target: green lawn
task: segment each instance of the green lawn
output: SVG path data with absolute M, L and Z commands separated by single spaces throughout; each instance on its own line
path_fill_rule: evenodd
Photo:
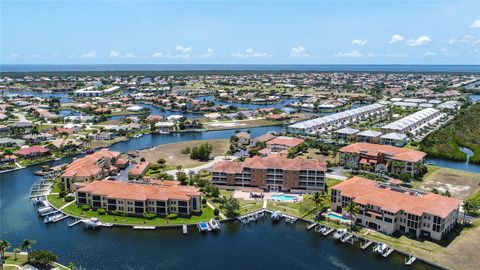
M 58 209 L 66 204 L 68 203 L 66 202 L 65 202 L 63 198 L 59 198 L 59 195 L 57 194 L 49 194 L 51 195 L 47 195 L 47 199 L 51 205 Z
M 202 215 L 198 216 L 193 215 L 189 218 L 178 217 L 178 218 L 170 220 L 165 218 L 158 217 L 152 220 L 148 220 L 142 217 L 127 217 L 119 216 L 108 214 L 104 215 L 100 215 L 95 211 L 91 210 L 86 212 L 82 211 L 82 209 L 75 204 L 73 204 L 63 209 L 63 212 L 77 217 L 88 218 L 96 217 L 103 222 L 123 224 L 134 225 L 145 225 L 160 226 L 165 225 L 188 224 L 193 224 L 197 223 L 201 221 L 208 221 L 214 217 L 213 210 L 209 207 L 205 205 L 202 209 Z
M 6 252 L 5 255 L 5 264 L 12 264 L 21 266 L 27 262 L 27 255 L 25 255 L 17 254 L 17 260 L 15 260 L 15 258 L 14 253 L 10 252 Z M 14 269 L 18 269 L 16 268 L 11 268 Z M 9 268 L 4 268 L 7 269 Z
M 262 209 L 263 205 L 263 201 L 244 200 L 239 200 L 240 205 L 240 209 L 239 213 L 242 214 L 244 214 L 256 211 Z

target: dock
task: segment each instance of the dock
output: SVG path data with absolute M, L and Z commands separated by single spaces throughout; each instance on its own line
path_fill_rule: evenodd
M 326 236 L 333 232 L 335 229 L 333 228 L 331 228 L 321 234 L 325 235 L 323 236 Z
M 352 234 L 348 234 L 340 240 L 342 241 L 340 242 L 345 243 L 351 239 L 352 239 L 353 235 Z
M 392 248 L 390 246 L 384 254 L 381 255 L 386 258 L 387 257 L 395 250 Z
M 366 249 L 367 249 L 373 242 L 369 240 L 361 246 L 361 249 L 365 250 Z
M 157 227 L 153 226 L 133 226 L 133 229 L 148 230 L 153 230 Z
M 68 223 L 68 227 L 72 227 L 82 222 L 82 220 L 80 219 L 76 219 L 74 222 L 70 223 Z
M 307 226 L 307 230 L 310 230 L 315 227 L 319 225 L 319 223 L 315 223 L 317 222 L 309 224 Z
M 411 265 L 415 262 L 416 258 L 415 255 L 414 257 L 412 253 L 411 255 L 409 255 L 408 259 L 405 259 L 405 265 Z

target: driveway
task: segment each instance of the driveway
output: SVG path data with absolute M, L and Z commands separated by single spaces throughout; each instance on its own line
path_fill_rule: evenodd
M 209 169 L 216 163 L 220 161 L 227 160 L 234 160 L 238 158 L 239 157 L 231 156 L 215 156 L 213 160 L 203 165 L 192 168 L 187 168 L 180 170 L 185 172 L 188 174 L 191 170 L 193 173 L 197 173 L 202 170 Z M 178 170 L 174 169 L 176 170 L 170 170 L 165 172 L 175 177 L 176 179 L 176 173 L 180 171 Z

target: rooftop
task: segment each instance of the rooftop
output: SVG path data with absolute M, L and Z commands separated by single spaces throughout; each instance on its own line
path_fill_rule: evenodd
M 339 150 L 341 152 L 346 152 L 355 153 L 366 152 L 367 155 L 372 156 L 376 156 L 381 153 L 392 155 L 393 159 L 404 161 L 413 162 L 418 162 L 426 156 L 426 153 L 420 151 L 404 148 L 397 147 L 393 146 L 376 144 L 364 143 L 355 143 L 344 147 Z

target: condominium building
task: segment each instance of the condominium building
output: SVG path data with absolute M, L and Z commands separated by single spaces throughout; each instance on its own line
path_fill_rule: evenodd
M 419 111 L 381 127 L 382 131 L 386 133 L 391 132 L 395 132 L 404 134 L 409 133 L 415 134 L 423 127 L 430 124 L 433 124 L 442 118 L 443 114 L 439 110 L 432 108 L 427 108 Z
M 323 132 L 327 130 L 335 130 L 339 128 L 347 126 L 351 123 L 360 122 L 358 121 L 369 119 L 367 118 L 381 115 L 389 109 L 386 105 L 378 103 L 373 104 L 345 111 L 314 119 L 301 122 L 290 125 L 287 130 L 292 133 L 307 134 L 315 133 L 319 133 Z
M 96 96 L 95 97 L 111 94 L 119 90 L 120 88 L 119 86 L 115 86 L 108 88 L 104 89 L 100 89 L 100 88 L 93 86 L 88 87 L 84 88 L 74 91 L 75 96 L 84 97 Z
M 212 183 L 220 185 L 241 186 L 258 187 L 266 190 L 281 191 L 308 190 L 325 190 L 325 177 L 326 165 L 324 161 L 298 158 L 294 159 L 289 159 L 283 156 L 272 156 L 264 158 L 256 156 L 252 158 L 247 158 L 244 162 L 222 161 L 215 164 L 212 169 Z
M 284 150 L 288 150 L 303 143 L 304 141 L 303 139 L 299 138 L 283 136 L 279 136 L 267 142 L 266 143 L 267 147 L 272 149 L 272 152 L 280 152 Z
M 110 212 L 116 211 L 130 215 L 142 215 L 146 212 L 150 213 L 154 213 L 160 216 L 164 216 L 171 213 L 185 216 L 189 216 L 193 214 L 200 214 L 202 209 L 201 194 L 198 188 L 190 186 L 183 186 L 175 181 L 166 181 L 166 184 L 157 183 L 162 181 L 156 181 L 156 185 L 148 184 L 129 183 L 118 181 L 103 180 L 89 183 L 81 183 L 75 191 L 77 204 L 82 205 L 90 205 L 93 209 L 102 208 Z
M 74 160 L 73 162 L 66 166 L 61 176 L 61 178 L 64 182 L 67 190 L 72 190 L 74 182 L 89 182 L 95 180 L 102 179 L 107 176 L 117 171 L 117 168 L 114 166 L 121 155 L 120 152 L 112 151 L 107 150 L 109 149 L 101 149 L 101 150 L 81 158 Z
M 418 166 L 424 163 L 426 153 L 415 150 L 387 145 L 364 143 L 354 143 L 340 149 L 339 161 L 340 165 L 351 165 L 347 162 L 352 162 L 356 165 L 353 167 L 358 167 L 361 165 L 367 165 L 371 166 L 372 170 L 377 170 L 379 165 L 381 164 L 386 166 L 389 172 L 396 173 L 408 173 L 415 177 L 416 175 Z
M 440 240 L 451 231 L 454 227 L 459 214 L 460 200 L 431 193 L 404 188 L 396 185 L 391 185 L 359 177 L 354 177 L 331 188 L 331 209 L 339 213 L 346 212 L 345 209 L 348 203 L 353 200 L 359 207 L 359 212 L 355 214 L 356 223 L 362 226 L 382 232 L 389 235 L 398 232 L 415 236 Z

